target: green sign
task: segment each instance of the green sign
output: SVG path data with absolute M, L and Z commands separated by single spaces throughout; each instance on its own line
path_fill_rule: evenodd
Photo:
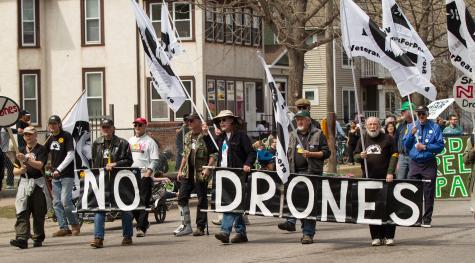
M 444 150 L 437 156 L 437 161 L 438 167 L 436 183 L 436 198 L 454 198 L 469 197 L 469 182 L 471 171 L 470 167 L 466 167 L 463 162 L 463 155 L 469 136 L 444 136 L 445 146 Z

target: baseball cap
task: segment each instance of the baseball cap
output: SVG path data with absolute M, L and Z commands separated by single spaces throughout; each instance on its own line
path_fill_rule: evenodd
M 51 116 L 50 116 L 48 120 L 48 124 L 59 123 L 61 123 L 61 120 L 59 116 L 57 115 L 53 115 Z
M 407 101 L 402 103 L 400 111 L 403 111 L 410 110 L 411 107 L 409 106 L 412 106 L 412 109 L 415 109 L 415 105 L 416 104 L 412 103 L 411 104 Z
M 185 118 L 184 116 L 184 120 L 200 119 L 199 115 L 196 113 L 191 113 L 193 114 L 187 115 Z
M 36 128 L 32 126 L 30 126 L 26 127 L 23 131 L 23 134 L 27 133 L 28 134 L 36 134 L 37 132 Z
M 148 123 L 148 121 L 144 118 L 143 117 L 139 117 L 138 119 L 137 117 L 133 123 L 136 124 L 134 123 L 139 123 L 145 125 L 149 124 Z
M 30 116 L 31 115 L 28 111 L 24 110 L 23 110 L 21 111 L 20 112 L 20 116 Z
M 427 112 L 425 113 L 429 112 L 429 110 L 427 106 L 421 105 L 423 106 L 418 106 L 416 110 L 414 111 L 417 112 Z
M 310 117 L 310 113 L 309 111 L 301 110 L 302 111 L 298 111 L 295 115 L 294 117 L 306 117 L 310 118 L 311 116 Z
M 101 121 L 101 127 L 109 127 L 114 126 L 114 124 L 113 120 L 112 120 L 108 118 L 103 118 Z

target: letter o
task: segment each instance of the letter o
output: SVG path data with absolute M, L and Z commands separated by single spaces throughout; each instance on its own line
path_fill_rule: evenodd
M 286 195 L 288 207 L 290 211 L 295 218 L 300 219 L 308 217 L 312 211 L 314 206 L 314 189 L 312 184 L 309 178 L 302 176 L 297 176 L 292 179 L 289 184 L 288 187 Z M 306 209 L 302 212 L 298 211 L 295 207 L 292 201 L 292 193 L 295 186 L 301 182 L 306 183 L 309 194 L 309 196 L 308 203 Z

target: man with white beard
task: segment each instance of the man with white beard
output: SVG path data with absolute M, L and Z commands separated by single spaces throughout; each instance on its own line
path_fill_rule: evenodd
M 396 143 L 389 135 L 382 132 L 379 119 L 375 117 L 369 117 L 365 122 L 366 131 L 364 134 L 364 144 L 367 148 L 362 151 L 361 140 L 358 141 L 354 154 L 354 158 L 356 162 L 360 162 L 364 177 L 378 179 L 384 179 L 390 184 L 393 180 L 398 158 L 398 151 Z M 385 224 L 381 225 L 369 225 L 372 241 L 371 246 L 379 246 L 382 244 L 390 246 L 394 245 L 394 238 L 396 226 L 392 224 Z M 364 159 L 367 159 L 368 175 L 365 175 L 364 163 Z

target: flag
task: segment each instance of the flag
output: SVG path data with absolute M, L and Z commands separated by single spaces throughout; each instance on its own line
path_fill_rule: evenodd
M 474 79 L 474 75 L 473 68 L 475 60 L 475 24 L 463 0 L 446 0 L 447 28 L 448 32 L 447 36 L 451 62 L 455 67 L 463 72 L 467 76 Z
M 385 31 L 390 37 L 390 39 L 398 43 L 400 48 L 406 52 L 406 54 L 416 66 L 419 71 L 429 82 L 431 78 L 431 62 L 434 58 L 429 50 L 404 14 L 402 10 L 394 0 L 382 0 L 383 18 L 383 27 Z
M 259 51 L 258 53 L 258 57 L 263 66 L 266 73 L 267 82 L 271 92 L 273 101 L 273 107 L 275 119 L 275 125 L 277 133 L 276 160 L 276 167 L 277 173 L 284 183 L 286 183 L 288 179 L 290 173 L 288 160 L 287 156 L 287 152 L 289 143 L 289 133 L 288 129 L 290 122 L 287 114 L 288 112 L 287 105 L 280 92 L 277 88 L 275 82 L 265 61 Z
M 164 51 L 166 53 L 170 60 L 174 57 L 179 55 L 184 52 L 182 48 L 179 44 L 174 30 L 172 28 L 170 22 L 168 9 L 168 5 L 163 0 L 161 11 L 161 44 Z
M 68 132 L 73 136 L 75 147 L 75 169 L 87 169 L 91 167 L 92 154 L 90 134 L 89 115 L 88 113 L 87 98 L 86 92 L 84 92 L 68 114 L 62 121 L 62 126 L 63 130 Z M 80 180 L 75 172 L 75 177 L 73 189 L 73 198 L 79 197 L 79 186 Z
M 347 54 L 352 57 L 361 56 L 380 64 L 384 67 L 389 70 L 399 90 L 401 96 L 407 96 L 414 92 L 418 92 L 432 101 L 436 98 L 437 92 L 434 86 L 420 74 L 415 65 L 397 44 L 376 25 L 362 9 L 351 0 L 341 0 L 340 13 L 343 45 Z
M 187 98 L 181 85 L 180 81 L 171 68 L 170 61 L 167 55 L 159 43 L 151 22 L 150 20 L 143 10 L 135 1 L 131 0 L 133 7 L 136 20 L 147 61 L 150 71 L 152 79 L 152 84 L 161 97 L 165 99 L 169 107 L 175 112 L 179 110 L 181 106 Z
M 453 98 L 447 98 L 449 99 L 445 99 L 434 101 L 427 106 L 429 110 L 429 114 L 428 119 L 430 119 L 434 120 L 446 109 L 456 100 Z

